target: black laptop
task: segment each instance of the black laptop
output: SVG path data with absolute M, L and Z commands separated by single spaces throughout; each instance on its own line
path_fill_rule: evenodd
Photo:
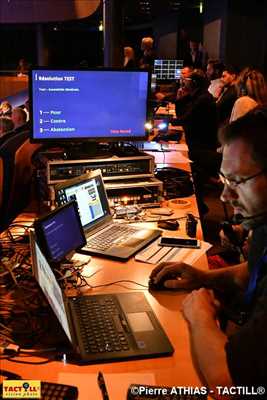
M 140 359 L 153 357 L 168 356 L 173 354 L 173 348 L 157 319 L 143 293 L 132 292 L 71 297 L 66 297 L 62 291 L 48 262 L 38 244 L 34 233 L 30 231 L 30 239 L 34 274 L 42 290 L 73 347 L 75 355 L 85 362 L 92 363 L 118 361 L 130 359 Z
M 86 253 L 101 255 L 121 259 L 127 259 L 149 243 L 161 235 L 162 231 L 133 226 L 129 224 L 117 223 L 113 221 L 100 169 L 89 173 L 85 174 L 56 186 L 56 198 L 59 205 L 64 204 L 72 200 L 76 200 L 78 205 L 79 213 L 87 241 L 86 246 L 81 250 Z

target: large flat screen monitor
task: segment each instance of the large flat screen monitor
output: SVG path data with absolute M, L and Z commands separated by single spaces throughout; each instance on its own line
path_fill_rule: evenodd
M 158 81 L 174 81 L 180 79 L 181 70 L 183 67 L 183 60 L 177 60 L 159 59 L 155 59 L 154 62 L 154 69 L 153 73 L 155 74 L 157 82 Z
M 148 93 L 150 82 L 149 71 L 109 70 L 105 69 L 91 70 L 67 70 L 45 69 L 36 68 L 30 71 L 30 89 L 32 132 L 32 141 L 44 142 L 49 141 L 99 141 L 142 140 L 146 138 L 146 129 Z

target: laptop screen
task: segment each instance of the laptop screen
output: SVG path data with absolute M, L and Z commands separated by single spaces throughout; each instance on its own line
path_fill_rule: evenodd
M 65 308 L 62 292 L 60 287 L 56 280 L 55 276 L 51 268 L 36 241 L 32 232 L 31 234 L 31 241 L 32 259 L 35 277 L 45 296 L 47 300 L 58 319 L 69 340 L 72 342 L 72 340 Z
M 54 262 L 60 262 L 73 251 L 82 247 L 87 243 L 84 235 L 79 216 L 76 202 L 73 201 L 57 209 L 45 216 L 35 221 L 34 224 L 37 240 L 49 261 Z
M 103 182 L 101 174 L 96 172 L 90 174 L 86 174 L 77 178 L 73 179 L 65 184 L 56 187 L 56 195 L 58 204 L 61 205 L 66 203 L 71 200 L 76 200 L 82 225 L 85 230 L 91 229 L 94 226 L 105 219 L 106 217 L 111 215 L 110 212 L 108 201 Z

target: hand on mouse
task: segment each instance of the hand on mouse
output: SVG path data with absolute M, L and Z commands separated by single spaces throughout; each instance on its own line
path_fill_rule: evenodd
M 151 287 L 156 288 L 181 289 L 191 290 L 200 288 L 203 284 L 205 275 L 205 272 L 191 266 L 187 264 L 179 262 L 166 262 L 164 263 L 160 263 L 152 272 L 150 276 Z

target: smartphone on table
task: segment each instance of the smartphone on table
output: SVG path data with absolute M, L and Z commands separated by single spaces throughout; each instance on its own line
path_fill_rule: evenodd
M 162 236 L 160 239 L 159 245 L 162 246 L 174 247 L 191 248 L 196 249 L 200 248 L 201 244 L 199 240 L 190 238 L 173 237 L 167 236 Z

